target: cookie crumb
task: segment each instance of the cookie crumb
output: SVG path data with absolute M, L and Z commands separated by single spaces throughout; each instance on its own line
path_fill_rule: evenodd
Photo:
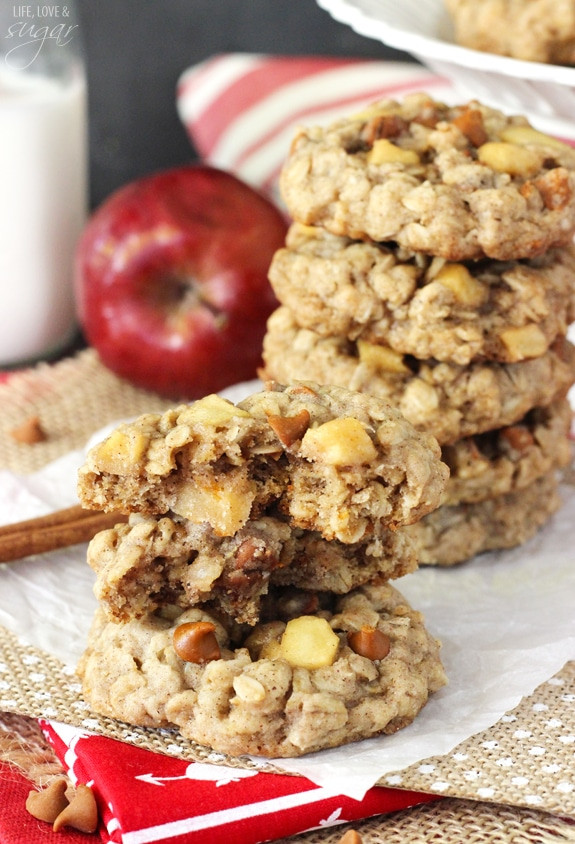
M 10 431 L 11 437 L 17 442 L 22 444 L 31 445 L 48 440 L 46 433 L 42 426 L 38 416 L 31 416 L 25 420 L 18 426 Z

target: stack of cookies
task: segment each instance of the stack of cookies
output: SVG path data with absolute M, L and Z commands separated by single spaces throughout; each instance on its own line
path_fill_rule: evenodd
M 270 279 L 281 305 L 270 319 L 264 343 L 264 376 L 286 383 L 305 377 L 322 384 L 339 385 L 388 400 L 419 430 L 435 435 L 452 473 L 441 506 L 411 529 L 420 544 L 420 563 L 447 565 L 461 562 L 482 551 L 518 545 L 534 534 L 558 507 L 558 470 L 570 460 L 569 432 L 571 413 L 566 395 L 575 378 L 575 355 L 565 335 L 575 313 L 575 149 L 534 129 L 523 116 L 507 116 L 476 101 L 455 107 L 436 102 L 426 94 L 413 94 L 401 101 L 381 101 L 359 114 L 326 127 L 299 131 L 281 176 L 281 192 L 294 222 L 271 267 Z
M 439 505 L 449 472 L 434 438 L 417 430 L 396 410 L 380 399 L 341 388 L 301 382 L 285 388 L 274 383 L 236 405 L 215 395 L 122 425 L 90 452 L 79 474 L 79 496 L 86 507 L 127 514 L 129 521 L 97 535 L 89 546 L 88 561 L 97 574 L 95 592 L 99 603 L 86 650 L 79 665 L 85 696 L 95 711 L 142 726 L 176 726 L 184 736 L 224 753 L 293 756 L 397 730 L 411 722 L 433 692 L 446 683 L 437 641 L 425 631 L 421 615 L 411 608 L 389 581 L 415 569 L 418 560 L 407 530 Z

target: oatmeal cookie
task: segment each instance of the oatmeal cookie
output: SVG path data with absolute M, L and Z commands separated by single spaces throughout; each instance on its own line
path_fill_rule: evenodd
M 306 376 L 316 382 L 342 386 L 387 400 L 417 429 L 431 433 L 443 445 L 471 435 L 513 424 L 519 420 L 534 406 L 545 406 L 572 384 L 575 377 L 575 349 L 565 338 L 559 338 L 546 353 L 537 358 L 510 364 L 491 362 L 477 362 L 466 367 L 430 359 L 422 361 L 400 355 L 387 347 L 368 343 L 358 344 L 339 336 L 323 337 L 313 331 L 299 327 L 293 313 L 282 305 L 269 318 L 263 353 L 266 376 L 286 383 Z
M 396 578 L 416 569 L 417 561 L 413 544 L 402 528 L 392 531 L 377 530 L 363 543 L 346 544 L 325 540 L 316 532 L 293 530 L 281 519 L 269 517 L 249 521 L 232 537 L 218 537 L 207 524 L 196 525 L 176 516 L 148 517 L 131 516 L 129 524 L 121 524 L 97 534 L 88 546 L 87 561 L 97 574 L 94 593 L 110 619 L 123 622 L 149 614 L 164 606 L 173 605 L 186 609 L 194 606 L 211 604 L 238 622 L 254 624 L 259 620 L 261 598 L 273 583 L 342 594 L 377 577 Z
M 406 251 L 392 243 L 361 242 L 334 235 L 315 227 L 293 224 L 288 233 L 285 247 L 277 251 L 271 263 L 269 278 L 280 302 L 297 314 L 299 324 L 322 335 L 342 335 L 351 340 L 385 344 L 401 353 L 465 365 L 478 358 L 510 363 L 543 354 L 558 335 L 565 334 L 569 325 L 575 318 L 575 247 L 553 249 L 536 259 L 504 262 L 489 260 L 461 264 Z
M 236 405 L 214 394 L 192 404 L 176 407 L 163 414 L 146 414 L 133 422 L 120 425 L 105 441 L 92 448 L 79 474 L 78 493 L 84 507 L 145 515 L 161 515 L 171 512 L 197 524 L 207 523 L 218 536 L 234 536 L 248 521 L 277 510 L 292 527 L 318 531 L 324 538 L 353 544 L 372 534 L 374 521 L 391 528 L 414 521 L 438 505 L 449 471 L 440 460 L 439 446 L 431 435 L 417 432 L 396 409 L 379 399 L 338 387 L 300 383 L 285 387 L 276 383 Z
M 572 445 L 569 435 L 572 417 L 571 407 L 567 399 L 559 399 L 547 407 L 532 408 L 518 423 L 471 437 L 463 439 L 442 448 L 442 459 L 450 468 L 450 476 L 442 504 L 472 503 L 523 489 L 548 472 L 566 467 L 572 459 Z
M 524 116 L 507 116 L 476 101 L 452 107 L 432 100 L 427 94 L 411 94 L 401 102 L 385 99 L 356 115 L 324 127 L 301 129 L 295 138 L 280 178 L 281 193 L 292 217 L 300 223 L 322 226 L 333 233 L 361 240 L 394 241 L 404 248 L 457 261 L 487 257 L 504 260 L 536 257 L 554 246 L 569 244 L 575 229 L 575 149 L 534 129 Z
M 448 566 L 466 561 L 483 552 L 510 548 L 527 542 L 550 518 L 559 508 L 561 503 L 558 491 L 558 478 L 553 471 L 539 478 L 523 489 L 472 504 L 458 504 L 450 506 L 442 506 L 416 525 L 405 528 L 417 544 L 420 564 Z
M 575 64 L 575 5 L 572 0 L 444 0 L 453 22 L 455 41 L 463 47 L 506 56 L 521 60 L 562 65 Z
M 393 586 L 383 583 L 367 586 L 339 598 L 328 593 L 299 593 L 268 597 L 266 621 L 254 629 L 235 626 L 223 615 L 198 609 L 168 610 L 123 624 L 108 621 L 101 609 L 97 611 L 86 651 L 78 664 L 86 699 L 95 711 L 136 725 L 178 728 L 183 736 L 224 753 L 285 757 L 296 756 L 401 729 L 413 720 L 432 694 L 447 682 L 439 654 L 439 643 L 427 633 L 421 614 L 412 610 Z

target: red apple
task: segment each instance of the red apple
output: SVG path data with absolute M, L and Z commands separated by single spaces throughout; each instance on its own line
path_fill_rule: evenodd
M 276 206 L 239 179 L 228 173 L 201 164 L 173 168 L 137 180 L 117 190 L 99 206 L 85 227 L 77 249 L 75 280 L 79 319 L 87 342 L 96 349 L 105 366 L 134 384 L 173 399 L 193 399 L 256 376 L 268 316 L 278 305 L 266 275 L 274 252 L 284 243 L 287 223 Z

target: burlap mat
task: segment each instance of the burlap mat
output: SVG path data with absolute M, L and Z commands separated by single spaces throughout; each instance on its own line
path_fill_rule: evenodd
M 365 844 L 413 841 L 460 842 L 464 836 L 472 842 L 528 842 L 575 841 L 575 672 L 575 663 L 571 663 L 490 729 L 466 741 L 444 757 L 433 758 L 385 778 L 380 784 L 440 794 L 453 798 L 357 825 Z M 117 378 L 101 366 L 93 350 L 88 350 L 54 365 L 43 364 L 32 370 L 13 376 L 8 384 L 0 385 L 0 466 L 21 473 L 32 472 L 71 449 L 82 447 L 90 435 L 108 422 L 147 411 L 162 410 L 170 404 Z M 75 676 L 49 653 L 23 645 L 8 631 L 0 627 L 0 710 L 8 714 L 0 717 L 0 734 L 25 732 L 20 745 L 30 739 L 30 725 L 36 717 L 52 718 L 169 755 L 244 766 L 249 763 L 215 755 L 170 731 L 136 728 L 92 714 L 83 699 Z M 32 416 L 37 416 L 47 439 L 31 446 L 16 442 L 10 432 Z M 337 842 L 341 836 L 342 828 L 299 836 L 301 842 Z M 40 760 L 46 751 L 46 765 L 55 764 L 50 752 L 40 745 Z M 36 734 L 30 754 L 37 754 Z M 26 756 L 15 761 L 25 769 Z M 261 770 L 276 770 L 271 766 L 256 766 Z M 39 779 L 30 768 L 27 772 L 33 778 Z
M 32 369 L 13 375 L 7 384 L 0 385 L 0 467 L 19 473 L 30 473 L 71 450 L 82 447 L 93 433 L 108 423 L 125 416 L 133 416 L 144 412 L 164 409 L 170 405 L 154 395 L 138 389 L 118 379 L 101 365 L 92 350 L 85 350 L 73 358 L 66 359 L 54 365 L 43 363 Z M 29 445 L 18 443 L 12 435 L 13 431 L 34 416 L 38 418 L 46 437 L 44 441 Z

